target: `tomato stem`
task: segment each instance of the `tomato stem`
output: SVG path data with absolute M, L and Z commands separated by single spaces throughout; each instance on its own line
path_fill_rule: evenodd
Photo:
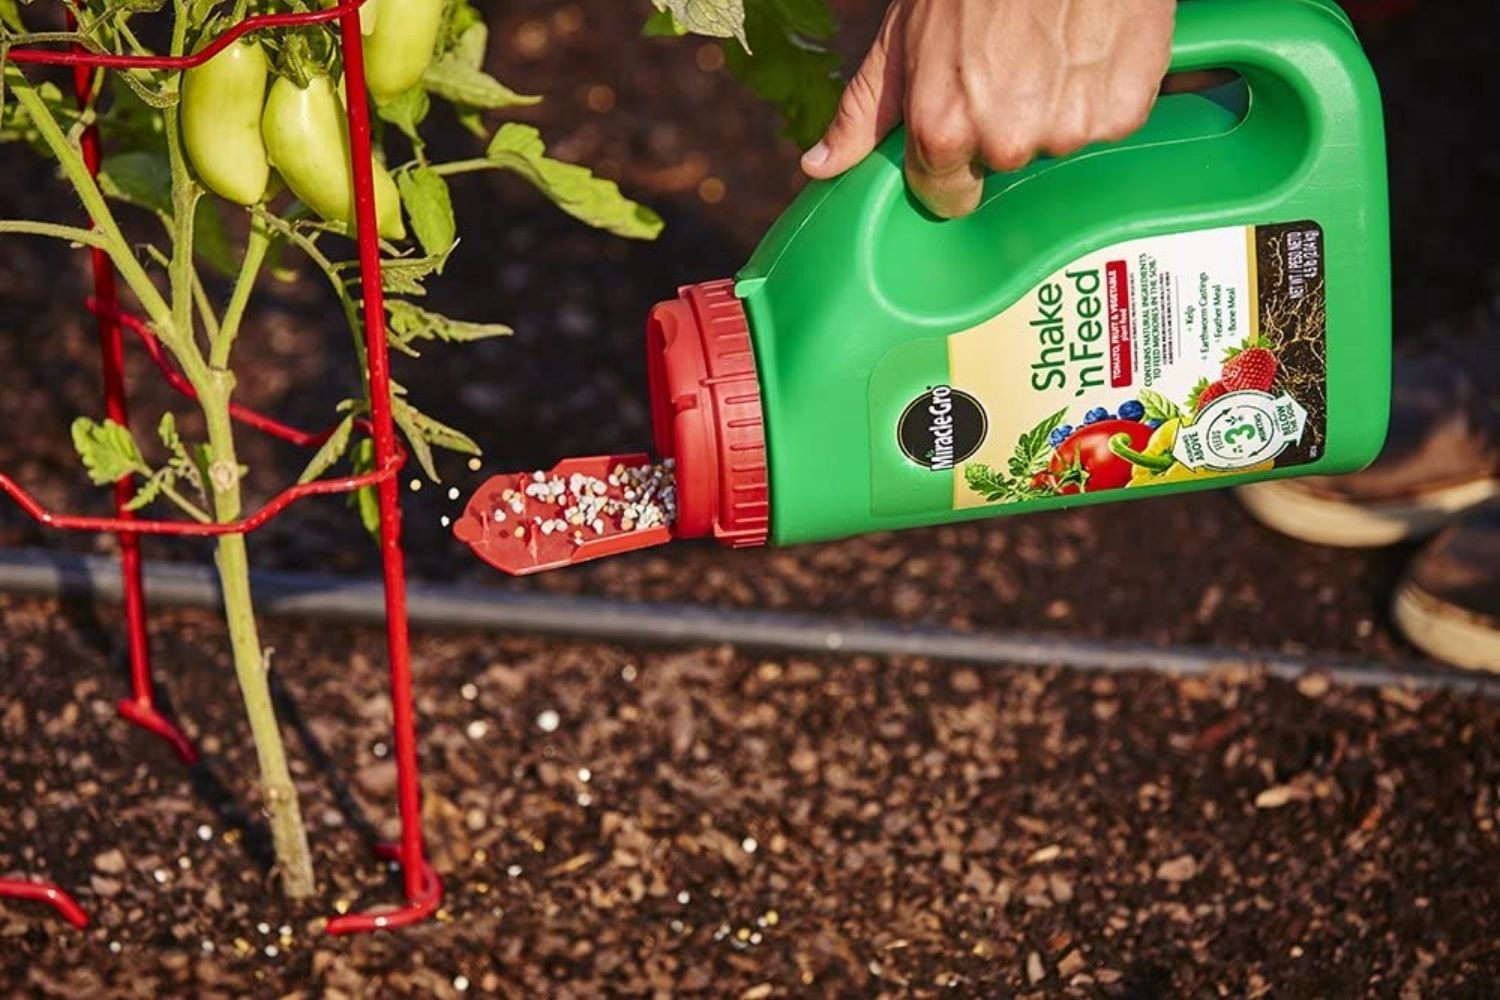
M 1110 450 L 1116 455 L 1129 461 L 1134 464 L 1158 473 L 1168 471 L 1176 461 L 1169 455 L 1159 455 L 1140 452 L 1131 447 L 1131 440 L 1129 434 L 1119 433 L 1112 436 L 1108 442 Z

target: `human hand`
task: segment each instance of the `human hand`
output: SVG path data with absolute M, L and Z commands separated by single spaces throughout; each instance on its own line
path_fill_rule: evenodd
M 903 119 L 907 122 L 905 172 L 914 195 L 936 215 L 949 218 L 968 214 L 979 204 L 984 167 L 1005 171 L 1019 169 L 1039 154 L 1061 156 L 1094 142 L 1124 138 L 1144 123 L 1168 67 L 1176 0 L 893 0 L 874 44 L 843 94 L 836 116 L 822 140 L 803 156 L 802 167 L 811 178 L 831 178 L 855 165 Z

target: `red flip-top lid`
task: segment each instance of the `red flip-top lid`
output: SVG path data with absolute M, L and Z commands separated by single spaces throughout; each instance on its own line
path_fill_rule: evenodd
M 649 315 L 647 331 L 648 371 L 656 449 L 661 458 L 675 458 L 678 507 L 675 537 L 711 535 L 721 542 L 736 547 L 763 545 L 767 542 L 769 521 L 769 484 L 761 397 L 749 327 L 742 303 L 734 296 L 732 280 L 720 280 L 682 287 L 678 299 L 658 304 Z

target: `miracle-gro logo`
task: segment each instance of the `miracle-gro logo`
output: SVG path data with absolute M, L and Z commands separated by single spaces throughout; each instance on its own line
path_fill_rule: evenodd
M 978 450 L 987 435 L 988 419 L 985 410 L 973 396 L 947 385 L 932 386 L 908 404 L 898 421 L 897 436 L 900 448 L 909 459 L 934 471 L 952 470 L 955 464 L 968 458 Z

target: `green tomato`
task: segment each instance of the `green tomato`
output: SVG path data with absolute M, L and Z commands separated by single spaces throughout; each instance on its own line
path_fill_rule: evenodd
M 314 76 L 304 89 L 288 77 L 278 77 L 271 87 L 262 118 L 262 132 L 269 159 L 292 193 L 323 219 L 353 225 L 353 191 L 350 144 L 344 107 L 332 81 L 327 75 Z M 372 157 L 378 233 L 386 239 L 397 240 L 405 237 L 399 194 L 389 172 Z
M 361 10 L 373 7 L 373 28 L 365 30 L 364 49 L 366 78 L 369 91 L 379 105 L 387 103 L 419 82 L 431 60 L 443 21 L 444 0 L 369 0 Z
M 268 60 L 260 44 L 239 39 L 204 63 L 183 72 L 180 121 L 186 155 L 204 186 L 227 200 L 243 205 L 256 204 L 265 195 L 270 170 L 260 127 L 261 110 L 267 92 Z

